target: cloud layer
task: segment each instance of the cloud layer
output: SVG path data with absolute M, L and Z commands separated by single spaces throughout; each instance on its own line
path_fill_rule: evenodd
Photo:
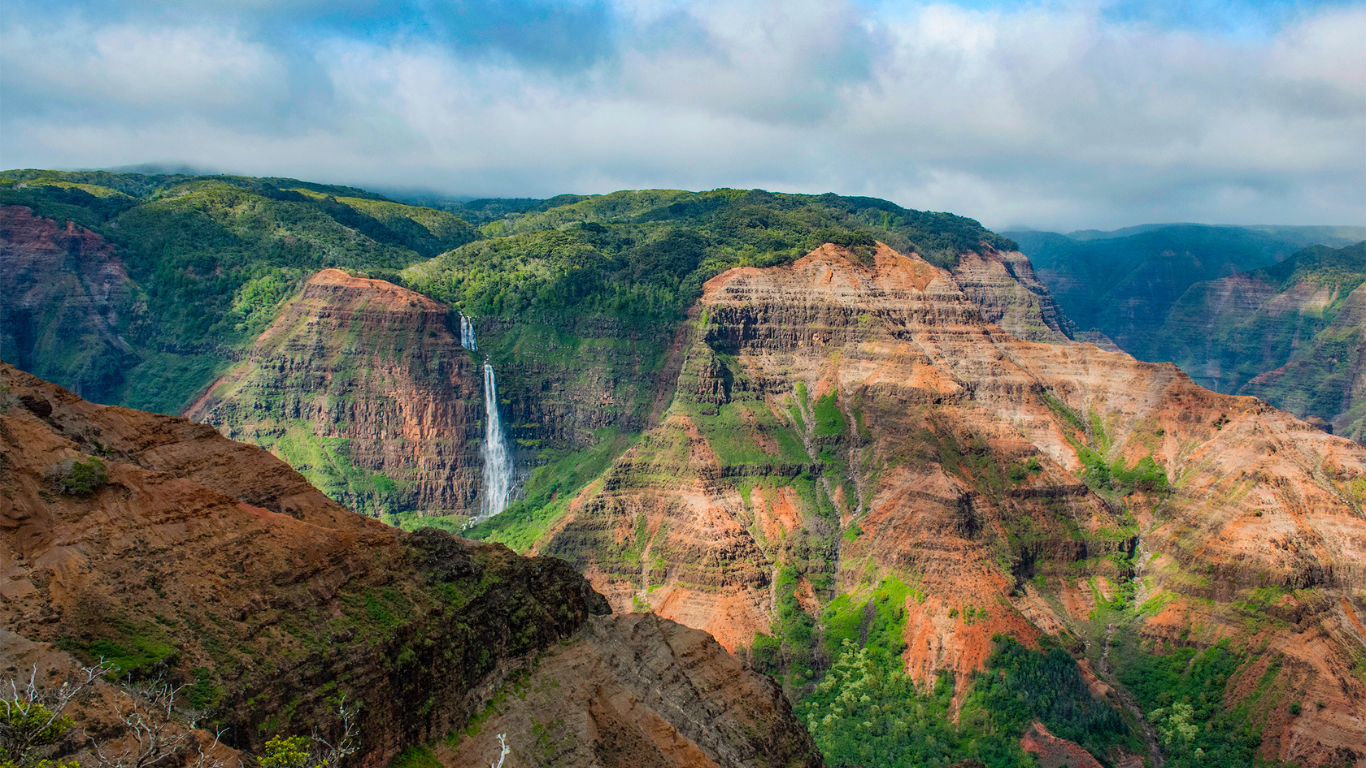
M 896 8 L 823 0 L 758 3 L 693 2 L 541 3 L 534 0 L 386 5 L 309 2 L 247 4 L 208 1 L 193 5 L 93 3 L 61 10 L 18 4 L 0 23 L 0 165 L 7 167 L 105 167 L 148 162 L 175 162 L 232 171 L 461 195 L 537 196 L 636 187 L 710 188 L 724 186 L 873 195 L 910 207 L 961 212 L 992 226 L 1108 227 L 1153 221 L 1366 224 L 1366 4 L 1287 8 L 1262 27 L 1182 24 L 1144 18 L 1096 3 L 976 9 L 944 4 Z

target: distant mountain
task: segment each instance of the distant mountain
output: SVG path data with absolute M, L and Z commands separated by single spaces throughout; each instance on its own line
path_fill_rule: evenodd
M 1077 232 L 1067 235 L 1045 232 L 1008 232 L 1033 262 L 1038 275 L 1079 330 L 1078 338 L 1109 342 L 1143 360 L 1174 362 L 1201 384 L 1219 392 L 1253 394 L 1299 416 L 1348 429 L 1355 420 L 1340 418 L 1357 406 L 1351 394 L 1358 360 L 1343 350 L 1353 349 L 1362 328 L 1352 309 L 1360 298 L 1349 298 L 1366 277 L 1366 260 L 1359 245 L 1341 247 L 1343 237 L 1366 234 L 1355 227 L 1214 227 L 1184 224 L 1136 227 L 1114 233 Z M 1296 377 L 1277 376 L 1251 381 L 1294 362 Z M 1335 245 L 1302 247 L 1314 237 Z
M 1302 226 L 1248 225 L 1238 226 L 1212 227 L 1216 229 L 1242 229 L 1269 235 L 1281 240 L 1306 246 L 1316 244 L 1341 247 L 1366 239 L 1366 226 Z M 1066 236 L 1074 240 L 1083 241 L 1120 238 L 1161 229 L 1177 227 L 1204 227 L 1208 225 L 1186 223 L 1170 223 L 1166 224 L 1145 224 L 1108 231 L 1091 229 L 1069 232 Z
M 831 764 L 882 766 L 977 760 L 991 768 L 1031 764 L 1029 743 L 1121 765 L 1249 765 L 1261 755 L 1309 766 L 1336 765 L 1366 742 L 1361 634 L 1366 450 L 1257 401 L 1203 390 L 1175 367 L 1071 342 L 1072 327 L 1015 243 L 961 216 L 913 211 L 873 199 L 736 190 L 642 190 L 537 201 L 450 201 L 450 211 L 410 206 L 366 192 L 289 180 L 30 173 L 0 174 L 0 293 L 7 350 L 126 404 L 154 397 L 236 439 L 265 447 L 331 496 L 399 527 L 437 526 L 572 563 L 619 612 L 653 613 L 714 635 L 731 652 L 777 680 Z M 431 589 L 408 589 L 404 553 L 361 543 L 364 555 L 328 554 L 259 495 L 268 477 L 247 468 L 232 474 L 244 487 L 198 506 L 132 491 L 149 485 L 115 464 L 127 445 L 166 468 L 185 458 L 201 477 L 222 462 L 159 440 L 176 432 L 216 439 L 205 426 L 100 408 L 101 421 L 67 419 L 67 396 L 15 377 L 0 382 L 1 443 L 31 504 L 9 523 L 0 492 L 0 539 L 23 542 L 17 562 L 62 569 L 29 585 L 0 577 L 0 612 L 23 598 L 45 639 L 133 644 L 98 628 L 133 626 L 111 612 L 101 625 L 72 611 L 52 622 L 46 605 L 78 596 L 94 557 L 68 568 L 48 542 L 106 546 L 203 573 L 245 557 L 208 536 L 185 545 L 187 514 L 254 536 L 243 581 L 221 608 L 251 619 L 250 637 L 180 609 L 199 582 L 189 579 L 149 604 L 162 577 L 111 582 L 107 594 L 179 637 L 230 655 L 204 663 L 190 645 L 181 666 L 234 672 L 219 684 L 246 707 L 257 679 L 325 683 L 303 664 L 386 657 L 396 688 L 359 674 L 351 680 L 380 698 L 375 722 L 399 723 L 450 765 L 472 764 L 504 729 L 519 745 L 596 744 L 616 762 L 545 759 L 536 764 L 663 764 L 624 750 L 665 690 L 639 670 L 682 681 L 656 643 L 561 647 L 502 699 L 489 687 L 455 714 L 420 681 L 473 667 L 444 640 L 450 632 L 481 639 L 490 624 L 435 611 Z M 1277 264 L 1301 249 L 1264 233 L 1185 226 L 1134 234 L 1148 248 L 1135 266 L 1116 248 L 1073 265 L 1073 298 L 1125 282 L 1162 314 L 1144 333 L 1154 336 L 1191 285 Z M 105 492 L 97 509 L 53 495 L 70 440 L 134 486 Z M 794 753 L 754 744 L 747 720 L 694 701 L 679 705 L 735 735 L 722 765 L 788 763 Z M 777 687 L 736 689 L 739 664 L 711 667 L 669 633 L 676 657 L 705 673 L 685 685 L 728 691 L 718 707 L 759 695 L 785 713 Z M 491 444 L 511 451 L 515 497 L 501 514 L 474 520 L 488 494 Z M 240 714 L 232 733 L 265 737 L 261 725 L 312 690 L 289 687 Z M 117 509 L 144 507 L 161 498 L 167 532 L 96 528 Z M 670 731 L 662 713 L 658 742 L 687 764 L 707 764 Z M 535 627 L 536 603 L 514 594 L 498 604 L 522 626 Z M 477 708 L 489 717 L 455 744 L 444 738 Z M 294 667 L 270 667 L 257 651 L 282 644 Z M 331 623 L 366 614 L 383 638 Z M 70 521 L 48 536 L 36 527 L 50 508 Z M 561 670 L 611 667 L 579 678 L 598 687 L 576 686 Z M 1113 245 L 1052 235 L 1064 250 Z M 654 633 L 655 619 L 635 616 L 617 626 Z M 1266 283 L 1298 284 L 1292 263 Z M 365 763 L 387 766 L 401 740 Z
M 1203 384 L 1220 391 L 1255 395 L 1300 417 L 1332 424 L 1335 432 L 1362 440 L 1361 417 L 1366 408 L 1366 374 L 1366 287 L 1366 241 L 1340 250 L 1317 245 L 1299 252 L 1279 264 L 1192 286 L 1173 306 L 1156 338 L 1156 346 Z

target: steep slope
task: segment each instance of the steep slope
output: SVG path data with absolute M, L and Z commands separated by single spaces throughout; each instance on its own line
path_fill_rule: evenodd
M 478 764 L 484 756 L 499 752 L 495 734 L 505 734 L 509 743 L 529 745 L 512 754 L 525 765 L 596 765 L 626 768 L 668 768 L 672 766 L 779 766 L 816 764 L 808 735 L 795 718 L 780 688 L 769 678 L 753 674 L 705 633 L 654 616 L 634 614 L 612 619 L 592 618 L 584 629 L 585 641 L 549 652 L 512 687 L 516 695 L 494 700 L 477 734 L 436 750 L 441 763 L 455 768 Z
M 462 730 L 507 681 L 544 659 L 571 684 L 588 692 L 556 713 L 575 720 L 614 704 L 606 692 L 623 681 L 599 667 L 558 663 L 560 655 L 631 654 L 658 660 L 651 670 L 683 669 L 691 679 L 725 679 L 729 684 L 708 689 L 640 672 L 633 684 L 649 686 L 656 694 L 615 720 L 622 738 L 656 738 L 677 747 L 662 764 L 764 765 L 820 765 L 809 739 L 770 681 L 738 667 L 705 637 L 692 637 L 685 656 L 663 641 L 685 631 L 660 623 L 653 634 L 632 631 L 633 621 L 608 617 L 605 602 L 561 561 L 518 557 L 504 547 L 474 544 L 431 529 L 406 534 L 341 508 L 265 451 L 226 440 L 206 425 L 119 408 L 96 406 L 4 364 L 0 367 L 0 629 L 1 669 L 28 662 L 46 641 L 85 660 L 101 655 L 134 680 L 161 670 L 189 686 L 188 702 L 226 727 L 231 745 L 258 750 L 273 732 L 301 732 L 326 720 L 327 697 L 343 692 L 360 701 L 361 766 L 384 766 L 406 748 Z M 575 751 L 538 764 L 589 766 L 612 764 L 600 755 Z M 554 726 L 547 713 L 514 704 L 506 710 L 537 730 Z M 679 714 L 700 702 L 714 717 L 700 723 Z M 77 709 L 78 725 L 92 725 L 100 713 Z M 515 742 L 516 755 L 531 757 L 539 746 Z
M 1241 387 L 1240 392 L 1254 395 L 1299 415 L 1329 422 L 1334 433 L 1366 445 L 1366 287 L 1359 285 L 1333 307 L 1334 319 L 1292 355 L 1292 361 L 1276 369 L 1260 374 Z
M 1361 758 L 1363 683 L 1352 670 L 1366 658 L 1361 630 L 1366 452 L 1257 402 L 1202 390 L 1171 365 L 1148 364 L 1085 344 L 1031 344 L 999 331 L 945 270 L 880 245 L 871 260 L 829 244 L 788 266 L 732 269 L 708 282 L 682 345 L 678 388 L 664 420 L 550 520 L 539 520 L 533 551 L 569 558 L 618 609 L 637 606 L 711 632 L 729 647 L 745 646 L 756 662 L 781 673 L 800 710 L 820 717 L 818 686 L 846 640 L 899 655 L 899 669 L 928 684 L 950 670 L 963 697 L 1005 633 L 1031 646 L 1058 638 L 1081 658 L 1096 695 L 1129 704 L 1167 728 L 1162 699 L 1206 666 L 1188 667 L 1191 657 L 1231 659 L 1194 716 L 1205 740 L 1162 747 L 1177 765 L 1199 764 L 1195 748 L 1228 750 L 1234 765 L 1255 753 L 1314 764 Z M 486 524 L 479 535 L 515 540 L 529 523 L 516 515 Z M 1134 682 L 1179 659 L 1168 692 Z M 1325 703 L 1292 716 L 1285 709 L 1292 699 Z M 1122 740 L 1105 747 L 1115 761 L 1128 749 Z
M 1038 278 L 1028 257 L 1018 251 L 1002 252 L 988 246 L 961 254 L 952 270 L 954 281 L 969 298 L 980 307 L 984 319 L 995 324 L 1016 337 L 1024 340 L 1063 343 L 1076 335 L 1075 327 L 1054 300 L 1049 290 Z
M 1275 264 L 1303 247 L 1300 240 L 1288 241 L 1274 235 L 1235 227 L 1211 227 L 1199 225 L 1171 225 L 1123 236 L 1081 240 L 1050 232 L 1011 232 L 1043 282 L 1079 330 L 1101 330 L 1121 348 L 1143 360 L 1166 360 L 1154 345 L 1156 334 L 1171 307 L 1192 284 Z
M 380 280 L 352 277 L 338 270 L 322 270 L 307 281 L 299 297 L 290 302 L 273 325 L 258 338 L 247 359 L 236 365 L 186 411 L 186 417 L 218 427 L 227 437 L 246 440 L 271 450 L 330 496 L 356 510 L 373 515 L 416 510 L 431 514 L 465 514 L 478 509 L 480 462 L 478 451 L 483 416 L 482 379 L 477 367 L 448 328 L 450 316 L 447 308 L 421 295 Z
M 1013 233 L 1069 316 L 1085 331 L 1070 336 L 1116 347 L 1145 360 L 1174 362 L 1202 386 L 1230 394 L 1253 394 L 1300 417 L 1350 430 L 1358 417 L 1346 415 L 1356 404 L 1351 395 L 1355 348 L 1361 325 L 1350 318 L 1335 323 L 1353 291 L 1366 280 L 1366 251 L 1361 243 L 1336 247 L 1317 245 L 1301 249 L 1307 238 L 1318 237 L 1340 245 L 1343 235 L 1360 235 L 1358 228 L 1224 228 L 1184 225 L 1143 228 L 1137 233 Z M 1284 367 L 1297 373 L 1293 380 L 1272 372 Z M 1320 341 L 1315 337 L 1331 325 L 1335 330 Z M 1248 383 L 1266 373 L 1264 383 Z

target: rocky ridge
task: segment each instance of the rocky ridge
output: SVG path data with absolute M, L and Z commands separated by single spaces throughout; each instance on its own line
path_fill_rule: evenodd
M 510 678 L 550 654 L 632 653 L 657 660 L 659 670 L 681 665 L 687 675 L 648 681 L 655 698 L 616 716 L 620 734 L 642 733 L 678 746 L 665 765 L 697 765 L 696 754 L 718 765 L 820 765 L 819 755 L 770 682 L 738 666 L 705 636 L 692 636 L 678 649 L 658 641 L 687 631 L 659 622 L 653 634 L 632 632 L 564 562 L 518 557 L 504 547 L 464 541 L 430 528 L 407 534 L 343 509 L 266 451 L 223 439 L 210 426 L 92 403 L 4 364 L 0 367 L 0 617 L 6 655 L 0 663 L 11 674 L 41 651 L 30 643 L 51 643 L 84 660 L 101 655 L 135 678 L 163 670 L 204 697 L 194 703 L 229 727 L 229 744 L 258 751 L 271 733 L 306 731 L 310 724 L 327 723 L 325 697 L 342 691 L 361 701 L 362 766 L 383 766 L 409 746 L 439 739 L 465 726 Z M 620 683 L 620 675 L 594 679 L 598 667 L 566 668 L 567 680 L 589 692 L 559 711 L 570 716 L 609 703 L 592 691 Z M 98 458 L 104 482 L 61 487 L 76 461 L 86 466 Z M 715 714 L 708 722 L 678 720 L 679 705 L 702 702 Z M 607 765 L 595 754 L 571 751 L 544 765 Z M 731 682 L 701 691 L 687 680 L 709 676 Z M 522 721 L 548 726 L 538 712 L 511 705 Z M 530 755 L 535 745 L 514 743 L 514 754 Z M 732 698 L 732 694 L 767 690 L 767 697 Z

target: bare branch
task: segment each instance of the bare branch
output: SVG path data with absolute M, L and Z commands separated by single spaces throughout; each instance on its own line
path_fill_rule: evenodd
M 500 754 L 496 763 L 491 763 L 490 768 L 504 768 L 504 762 L 511 751 L 506 742 L 505 735 L 500 733 L 498 737 L 501 749 Z

